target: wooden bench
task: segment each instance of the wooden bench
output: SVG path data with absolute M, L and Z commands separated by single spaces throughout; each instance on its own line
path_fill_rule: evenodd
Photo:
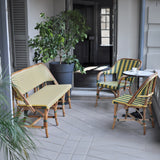
M 22 112 L 26 113 L 30 111 L 34 114 L 24 114 L 25 118 L 27 115 L 27 117 L 36 118 L 36 119 L 32 124 L 26 125 L 26 127 L 39 128 L 45 128 L 46 136 L 47 138 L 48 136 L 48 126 L 47 119 L 50 118 L 55 118 L 56 124 L 57 125 L 58 125 L 57 116 L 57 109 L 58 103 L 61 99 L 62 105 L 63 116 L 65 116 L 65 94 L 68 94 L 68 100 L 69 106 L 71 109 L 70 93 L 71 85 L 69 84 L 60 85 L 56 80 L 49 70 L 43 63 L 40 63 L 24 69 L 23 69 L 12 74 L 11 79 L 12 79 L 13 93 L 13 108 L 16 99 L 17 109 L 18 113 Z M 43 125 L 41 126 L 37 126 L 35 125 L 42 117 L 43 119 Z M 54 116 L 48 116 L 49 110 L 51 109 L 55 110 L 54 111 Z M 53 84 L 50 83 L 53 82 Z

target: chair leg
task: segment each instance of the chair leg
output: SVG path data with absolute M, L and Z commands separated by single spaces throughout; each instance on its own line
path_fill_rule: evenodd
M 99 94 L 100 90 L 98 86 L 97 89 L 96 98 L 96 102 L 95 106 L 96 108 L 98 104 Z
M 68 96 L 69 109 L 71 109 L 71 101 L 70 90 L 67 92 Z
M 120 95 L 120 91 L 118 89 L 117 92 L 115 93 L 117 93 L 115 98 L 118 98 Z
M 114 118 L 113 122 L 112 129 L 114 129 L 117 118 L 117 116 L 118 104 L 114 104 Z
M 46 138 L 48 138 L 48 121 L 47 123 L 48 117 L 48 109 L 45 109 L 44 112 L 44 126 L 46 134 Z
M 127 120 L 128 114 L 128 110 L 130 109 L 126 108 L 125 120 L 126 118 Z
M 62 107 L 63 117 L 65 117 L 65 94 L 62 98 Z
M 129 87 L 129 92 L 131 96 L 132 94 L 131 87 Z
M 115 98 L 118 98 L 119 96 L 119 92 L 117 91 L 112 90 L 112 94 L 113 93 Z
M 154 122 L 153 117 L 151 104 L 149 104 L 150 117 L 151 119 L 153 129 L 154 127 Z
M 57 113 L 57 108 L 58 102 L 57 102 L 54 107 L 54 115 L 56 123 L 57 127 L 58 126 Z
M 143 108 L 143 124 L 144 132 L 144 136 L 146 133 L 146 121 L 145 123 L 146 115 L 146 108 Z

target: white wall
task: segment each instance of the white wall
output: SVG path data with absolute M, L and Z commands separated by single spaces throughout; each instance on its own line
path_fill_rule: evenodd
M 144 58 L 144 64 L 145 68 L 150 69 L 160 69 L 160 62 L 159 64 L 160 58 L 160 1 L 152 0 L 146 0 L 146 8 L 145 12 L 146 12 L 145 18 L 146 16 L 145 23 L 145 42 L 144 47 L 145 45 L 144 51 L 144 55 L 143 60 Z
M 54 15 L 55 15 L 62 11 L 63 10 L 64 12 L 65 8 L 65 0 L 53 0 L 54 2 Z
M 118 0 L 118 25 L 117 44 L 117 59 L 124 58 L 138 58 L 139 39 L 139 34 L 140 10 L 140 0 Z
M 48 16 L 52 16 L 57 14 L 61 11 L 65 9 L 65 0 L 29 0 L 27 1 L 28 17 L 28 34 L 29 38 L 33 38 L 37 33 L 37 32 L 34 28 L 36 25 L 36 23 L 41 21 L 40 13 L 43 12 Z M 33 50 L 30 47 L 29 51 L 29 55 L 30 65 L 33 65 L 33 61 L 32 60 L 34 56 Z

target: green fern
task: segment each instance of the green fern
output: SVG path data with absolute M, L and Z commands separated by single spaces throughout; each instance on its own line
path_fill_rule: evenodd
M 25 123 L 23 119 L 18 116 L 14 116 L 9 112 L 7 110 L 6 106 L 8 106 L 9 102 L 8 104 L 7 98 L 4 93 L 6 92 L 4 92 L 10 84 L 8 78 L 1 75 L 0 78 L 0 150 L 3 151 L 7 160 L 29 160 L 30 158 L 29 154 L 31 151 L 35 151 L 36 147 L 35 143 L 33 141 L 30 137 L 31 133 L 29 131 L 25 126 L 24 128 Z

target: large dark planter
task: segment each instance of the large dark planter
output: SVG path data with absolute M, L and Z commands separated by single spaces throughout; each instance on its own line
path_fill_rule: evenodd
M 51 62 L 50 64 L 49 62 L 49 67 L 51 72 L 58 82 L 60 84 L 72 84 L 72 75 L 74 67 L 74 63 L 72 64 L 64 64 L 66 63 L 61 64 L 58 62 Z
M 51 62 L 50 64 L 49 62 L 49 67 L 51 72 L 59 84 L 72 84 L 72 78 L 74 66 L 74 62 L 73 64 L 67 64 L 63 63 L 61 64 L 58 62 Z M 66 96 L 66 104 L 68 103 L 67 101 L 68 97 L 67 99 L 67 93 Z

